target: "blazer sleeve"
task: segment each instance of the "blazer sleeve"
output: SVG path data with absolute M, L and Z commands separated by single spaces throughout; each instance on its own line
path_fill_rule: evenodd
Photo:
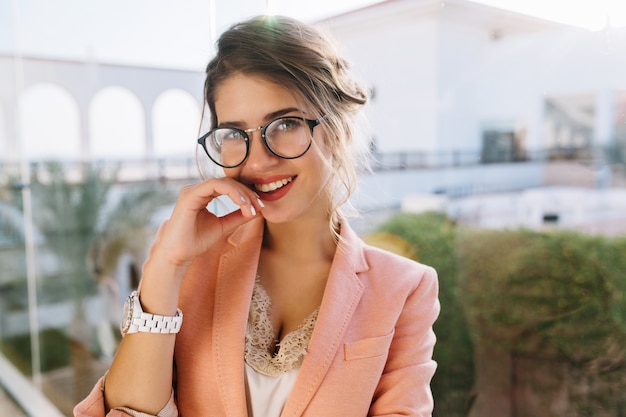
M 423 272 L 417 286 L 409 294 L 398 318 L 386 365 L 376 390 L 370 410 L 370 416 L 402 416 L 431 417 L 434 406 L 430 383 L 436 369 L 436 363 L 433 359 L 433 351 L 436 340 L 432 327 L 440 311 L 437 274 L 433 268 L 421 266 Z
M 126 408 L 113 409 L 106 413 L 104 399 L 104 376 L 96 384 L 88 396 L 84 399 L 74 408 L 73 413 L 74 417 L 159 417 L 178 417 L 178 411 L 174 399 L 173 391 L 168 403 L 164 407 L 156 416 L 151 415 Z

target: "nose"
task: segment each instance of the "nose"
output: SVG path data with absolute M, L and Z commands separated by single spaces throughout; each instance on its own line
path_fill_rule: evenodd
M 262 137 L 260 128 L 258 129 L 253 129 L 252 132 L 247 131 L 250 139 L 250 147 L 248 156 L 244 164 L 256 171 L 260 171 L 268 167 L 277 163 L 280 158 L 271 153 L 265 144 Z

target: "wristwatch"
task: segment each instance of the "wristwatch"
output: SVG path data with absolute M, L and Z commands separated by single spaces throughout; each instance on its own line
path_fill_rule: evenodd
M 123 335 L 141 332 L 151 333 L 170 334 L 178 333 L 182 324 L 183 315 L 181 310 L 178 308 L 175 316 L 167 316 L 145 313 L 142 308 L 137 291 L 133 291 L 127 298 L 124 305 L 122 320 L 120 326 L 120 330 Z

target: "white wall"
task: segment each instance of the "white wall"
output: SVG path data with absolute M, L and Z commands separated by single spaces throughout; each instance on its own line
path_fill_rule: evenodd
M 414 194 L 439 194 L 454 197 L 459 197 L 476 193 L 495 192 L 525 189 L 542 186 L 544 178 L 544 169 L 542 163 L 520 163 L 518 164 L 498 164 L 480 165 L 423 170 L 389 171 L 378 172 L 374 175 L 364 175 L 359 178 L 359 190 L 350 201 L 355 207 L 364 212 L 389 208 L 399 207 L 406 196 Z
M 585 231 L 590 233 L 616 236 L 626 231 L 626 189 L 601 189 L 591 190 L 584 188 L 552 187 L 543 188 L 530 188 L 518 193 L 504 193 L 479 195 L 461 199 L 447 201 L 442 209 L 452 217 L 465 223 L 485 228 L 502 229 L 526 228 L 536 230 L 559 228 Z M 547 215 L 556 216 L 553 222 L 546 222 L 543 218 Z
M 439 39 L 439 53 L 437 57 L 439 77 L 437 87 L 439 99 L 439 110 L 437 114 L 438 132 L 438 146 L 441 151 L 480 149 L 481 143 L 479 111 L 482 105 L 483 97 L 476 89 L 476 83 L 484 77 L 482 65 L 486 51 L 486 47 L 490 41 L 487 30 L 455 20 L 444 19 L 440 22 Z
M 547 146 L 543 132 L 545 97 L 589 94 L 595 101 L 595 143 L 606 143 L 612 137 L 614 118 L 613 100 L 616 93 L 626 90 L 626 29 L 613 29 L 602 32 L 594 32 L 557 25 L 539 25 L 530 18 L 515 15 L 516 29 L 495 37 L 484 11 L 466 5 L 450 13 L 419 8 L 418 1 L 402 8 L 390 2 L 388 7 L 381 5 L 373 11 L 330 22 L 329 27 L 346 50 L 356 69 L 377 91 L 369 111 L 369 118 L 382 151 L 419 150 L 424 152 L 473 149 L 479 151 L 482 145 L 482 128 L 486 125 L 507 125 L 519 132 L 524 131 L 527 149 L 538 149 Z M 411 126 L 410 135 L 406 134 L 406 126 Z
M 494 118 L 513 118 L 528 128 L 528 144 L 532 147 L 546 146 L 542 133 L 542 124 L 544 97 L 590 94 L 596 99 L 596 143 L 604 143 L 611 138 L 612 130 L 612 107 L 613 93 L 626 90 L 626 42 L 626 30 L 615 30 L 611 32 L 591 32 L 575 29 L 566 29 L 556 32 L 506 37 L 491 43 L 486 55 L 487 59 L 483 65 L 485 76 L 477 80 L 474 96 L 481 96 L 479 120 Z
M 437 76 L 437 43 L 438 23 L 433 17 L 406 16 L 395 19 L 376 19 L 363 21 L 357 26 L 344 27 L 333 31 L 358 76 L 368 85 L 375 89 L 375 97 L 371 100 L 367 113 L 380 151 L 417 150 L 435 151 L 437 147 Z

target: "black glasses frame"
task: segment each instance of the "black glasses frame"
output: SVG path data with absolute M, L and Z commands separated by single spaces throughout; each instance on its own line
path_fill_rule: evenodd
M 304 155 L 311 147 L 314 128 L 327 118 L 327 114 L 317 119 L 308 119 L 296 116 L 282 116 L 272 120 L 262 126 L 246 129 L 240 129 L 232 127 L 220 127 L 212 129 L 208 132 L 197 139 L 197 143 L 200 144 L 207 155 L 214 163 L 224 168 L 234 168 L 239 166 L 245 162 L 249 155 L 250 149 L 250 143 L 251 139 L 249 134 L 259 130 L 261 131 L 261 137 L 265 147 L 272 154 L 283 159 L 296 159 Z M 277 153 L 269 146 L 266 135 L 266 131 L 269 126 L 275 122 L 282 119 L 297 119 L 306 122 L 310 129 L 311 139 L 305 150 L 297 156 L 290 157 L 286 157 Z M 242 161 L 235 165 L 224 165 L 216 161 L 210 154 L 206 146 L 206 139 L 216 131 L 221 129 L 230 129 L 239 133 L 243 136 L 246 147 L 246 152 Z

